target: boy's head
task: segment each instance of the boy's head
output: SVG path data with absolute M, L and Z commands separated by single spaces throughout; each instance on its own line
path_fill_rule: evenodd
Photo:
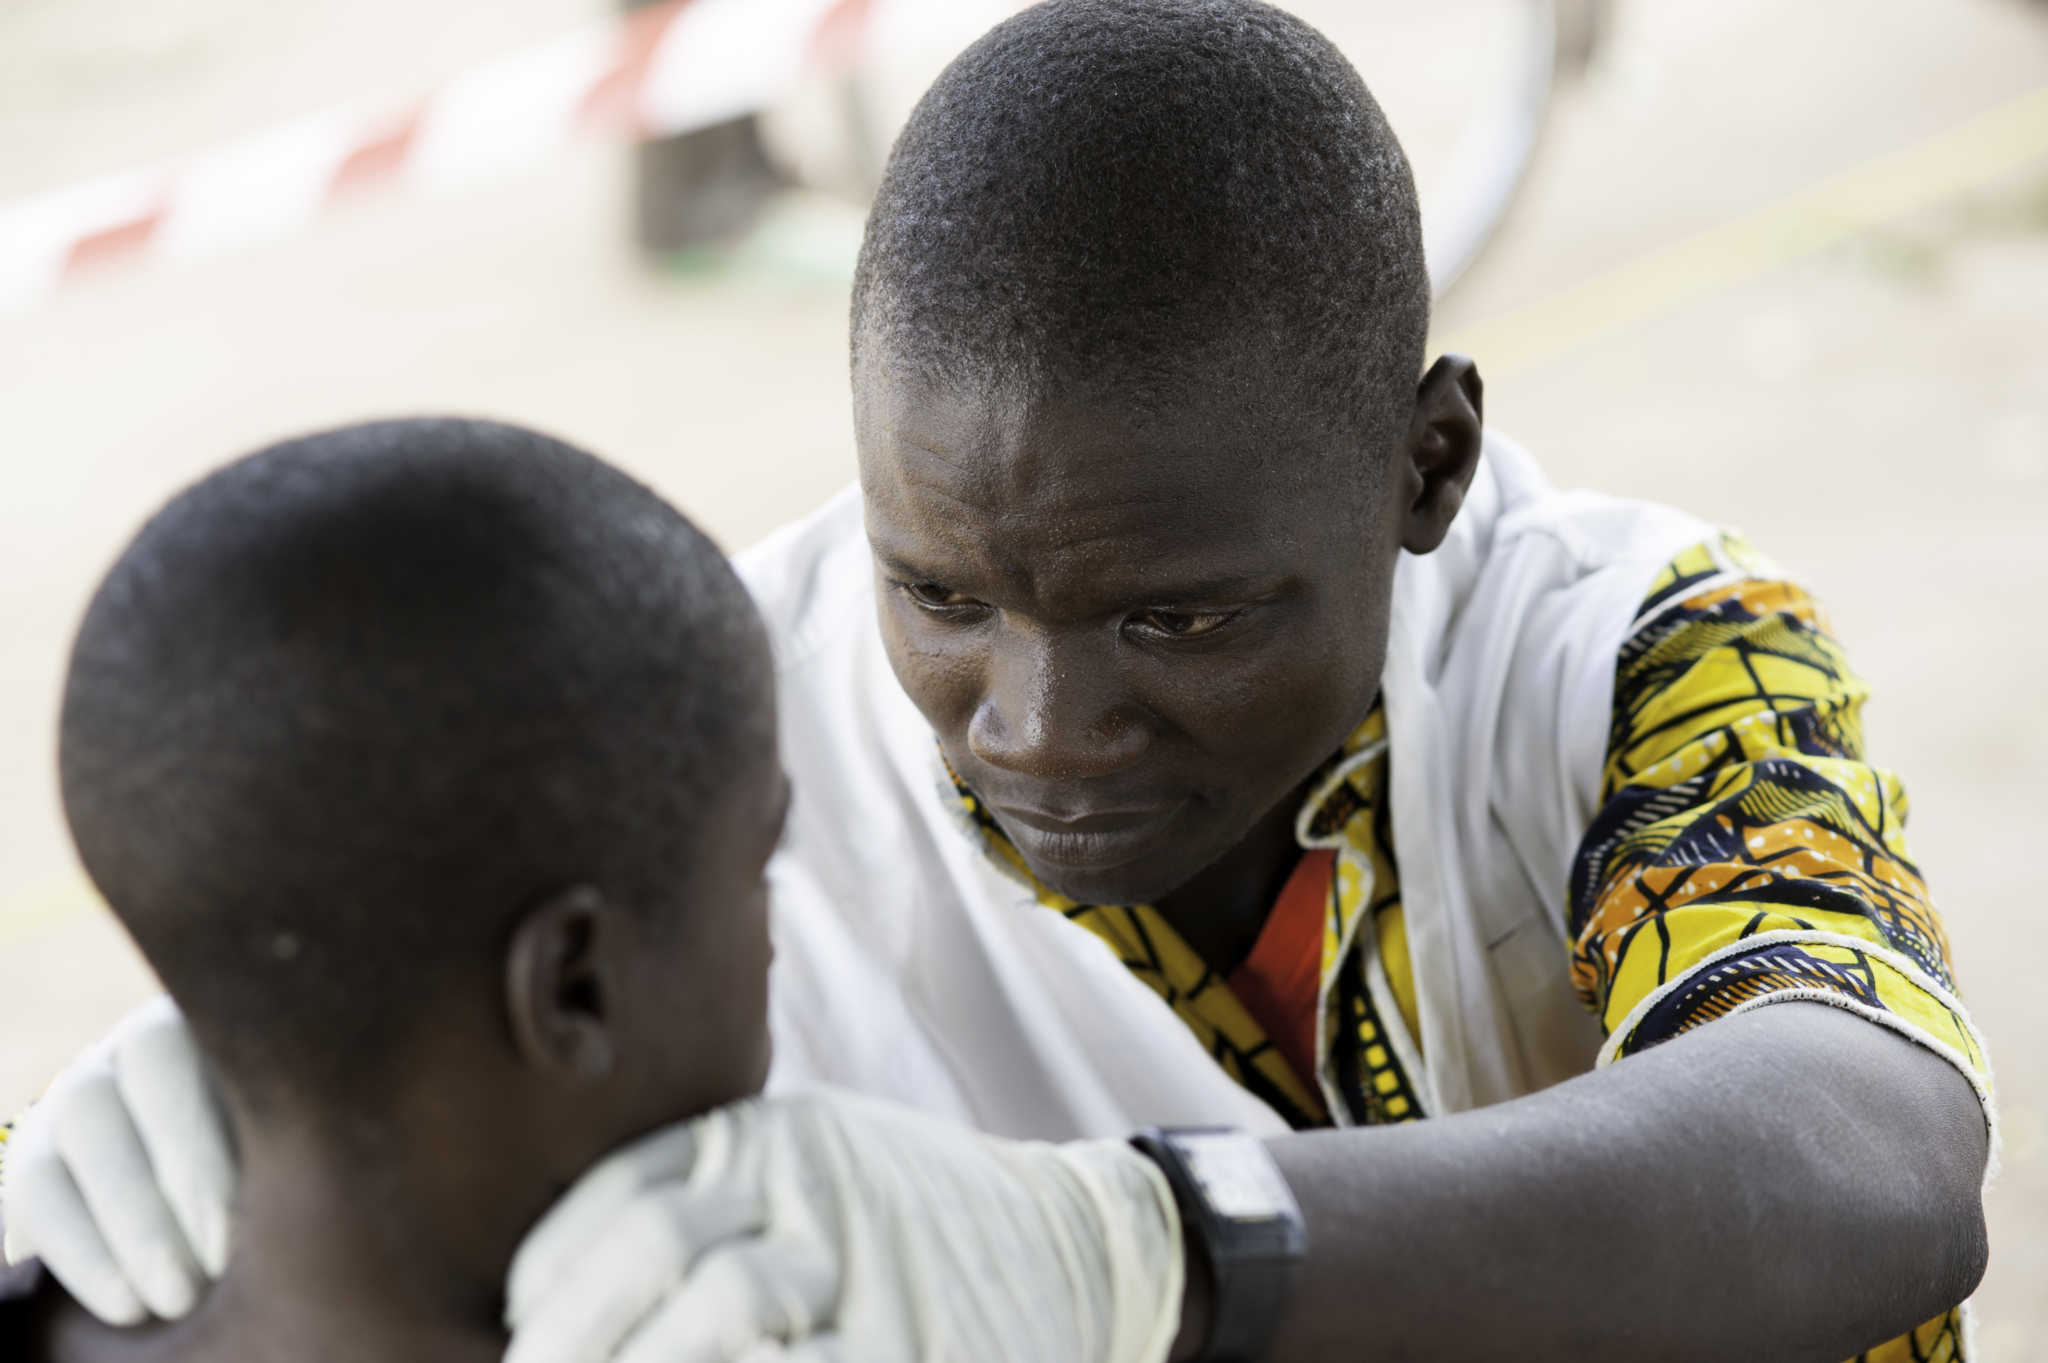
M 223 468 L 174 499 L 139 534 L 99 587 L 76 641 L 62 713 L 60 763 L 65 806 L 86 868 L 179 1001 L 242 1111 L 340 1111 L 371 1118 L 430 1088 L 441 1111 L 512 1117 L 560 1137 L 565 1170 L 621 1137 L 753 1090 L 766 1068 L 764 863 L 778 832 L 784 793 L 774 751 L 771 671 L 765 637 L 749 599 L 714 545 L 651 491 L 588 455 L 533 432 L 477 421 L 420 420 L 357 426 L 285 443 Z
M 898 677 L 938 732 L 955 769 L 978 790 L 1040 876 L 1082 902 L 1143 902 L 1166 894 L 1230 849 L 1364 719 L 1379 681 L 1398 551 L 1428 552 L 1445 534 L 1479 457 L 1479 383 L 1468 361 L 1448 358 L 1422 377 L 1430 304 L 1416 196 L 1402 151 L 1356 72 L 1321 34 L 1258 0 L 1046 0 L 1000 26 L 963 54 L 924 97 L 895 148 L 869 223 L 855 287 L 852 336 L 857 435 L 887 643 Z

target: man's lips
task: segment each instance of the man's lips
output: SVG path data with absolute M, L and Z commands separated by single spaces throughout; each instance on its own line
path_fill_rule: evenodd
M 1184 799 L 1146 808 L 1089 811 L 1057 815 L 1039 808 L 989 801 L 1010 837 L 1029 860 L 1076 871 L 1102 871 L 1138 858 L 1156 842 L 1185 805 Z

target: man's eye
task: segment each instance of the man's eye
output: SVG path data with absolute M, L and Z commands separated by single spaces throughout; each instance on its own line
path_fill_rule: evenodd
M 1152 610 L 1135 617 L 1138 623 L 1152 630 L 1177 638 L 1198 637 L 1219 628 L 1233 617 L 1235 612 L 1208 612 Z
M 971 597 L 935 583 L 904 583 L 903 590 L 914 602 L 925 609 L 936 611 L 947 611 L 978 606 L 982 604 Z

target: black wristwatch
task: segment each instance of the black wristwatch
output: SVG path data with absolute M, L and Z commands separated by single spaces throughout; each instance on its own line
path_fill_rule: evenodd
M 1181 1215 L 1212 1274 L 1211 1314 L 1204 1346 L 1195 1363 L 1258 1363 L 1271 1343 L 1298 1278 L 1306 1243 L 1304 1220 L 1288 1185 L 1261 1140 L 1235 1128 L 1144 1128 L 1131 1142 L 1160 1166 L 1172 1188 Z

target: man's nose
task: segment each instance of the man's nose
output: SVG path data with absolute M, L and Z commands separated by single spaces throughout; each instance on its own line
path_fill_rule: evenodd
M 984 691 L 969 727 L 970 751 L 989 765 L 1040 780 L 1074 780 L 1109 775 L 1138 763 L 1149 749 L 1153 735 L 1148 715 L 1123 690 L 1117 678 L 1113 643 L 1070 634 L 1006 629 L 989 658 Z

